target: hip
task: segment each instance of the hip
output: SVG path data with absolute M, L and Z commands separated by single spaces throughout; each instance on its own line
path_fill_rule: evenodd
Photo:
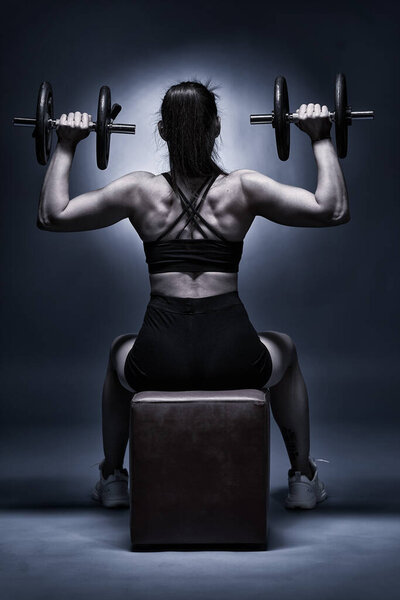
M 197 389 L 233 389 L 241 387 L 259 387 L 264 385 L 271 372 L 271 358 L 251 322 L 237 291 L 217 295 L 195 298 L 164 296 L 152 293 L 145 314 L 143 324 L 128 358 L 126 367 L 127 381 L 131 376 L 132 388 L 135 379 L 142 389 L 151 382 L 152 386 L 156 381 L 164 390 L 166 385 L 182 385 L 181 389 L 194 389 L 192 385 L 201 386 Z

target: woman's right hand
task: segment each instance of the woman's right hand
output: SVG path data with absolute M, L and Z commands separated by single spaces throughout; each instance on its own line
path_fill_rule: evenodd
M 310 136 L 311 140 L 314 141 L 330 137 L 331 123 L 327 106 L 318 104 L 308 103 L 310 104 L 302 104 L 296 111 L 298 121 L 294 123 L 303 131 Z

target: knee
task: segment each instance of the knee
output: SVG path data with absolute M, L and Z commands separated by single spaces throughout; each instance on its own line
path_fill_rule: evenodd
M 281 332 L 282 342 L 284 344 L 285 350 L 290 359 L 291 364 L 297 360 L 297 349 L 292 337 L 287 334 Z
M 274 331 L 269 331 L 264 333 L 258 334 L 270 340 L 276 349 L 280 356 L 284 358 L 284 362 L 288 366 L 292 364 L 297 360 L 297 351 L 296 346 L 291 336 L 285 333 Z
M 110 347 L 109 360 L 110 364 L 116 369 L 116 357 L 120 350 L 123 345 L 128 342 L 134 343 L 136 336 L 132 334 L 122 334 L 113 339 Z

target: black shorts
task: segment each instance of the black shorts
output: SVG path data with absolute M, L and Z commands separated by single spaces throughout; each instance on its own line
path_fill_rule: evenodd
M 125 365 L 125 378 L 134 391 L 159 390 L 171 391 L 188 390 L 219 390 L 249 388 L 262 389 L 269 379 L 272 371 L 271 357 L 251 323 L 244 306 L 236 291 L 218 295 L 200 298 L 184 298 L 151 294 L 142 325 L 134 345 L 128 354 Z

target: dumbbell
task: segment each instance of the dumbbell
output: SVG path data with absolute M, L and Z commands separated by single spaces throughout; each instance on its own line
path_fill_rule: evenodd
M 276 142 L 279 158 L 284 161 L 288 159 L 290 150 L 290 124 L 298 121 L 298 117 L 297 113 L 290 113 L 289 106 L 288 92 L 286 80 L 283 76 L 279 76 L 275 79 L 274 90 L 274 111 L 270 114 L 262 114 L 250 115 L 250 124 L 272 124 L 275 130 Z M 340 158 L 344 158 L 347 154 L 348 138 L 348 128 L 352 123 L 352 119 L 374 119 L 374 110 L 353 111 L 348 104 L 346 79 L 344 73 L 339 73 L 336 77 L 334 102 L 335 108 L 334 112 L 329 112 L 329 118 L 335 125 L 335 132 L 337 153 Z
M 46 165 L 50 156 L 53 130 L 58 126 L 59 120 L 54 118 L 53 88 L 49 82 L 43 82 L 39 89 L 36 111 L 36 118 L 14 117 L 13 125 L 34 127 L 33 136 L 35 140 L 36 156 L 39 164 Z M 97 116 L 97 121 L 89 124 L 89 131 L 96 131 L 96 154 L 98 167 L 103 170 L 107 168 L 109 158 L 111 133 L 135 134 L 136 128 L 135 124 L 118 124 L 113 122 L 123 107 L 118 104 L 111 105 L 111 92 L 109 86 L 102 86 L 99 93 Z

